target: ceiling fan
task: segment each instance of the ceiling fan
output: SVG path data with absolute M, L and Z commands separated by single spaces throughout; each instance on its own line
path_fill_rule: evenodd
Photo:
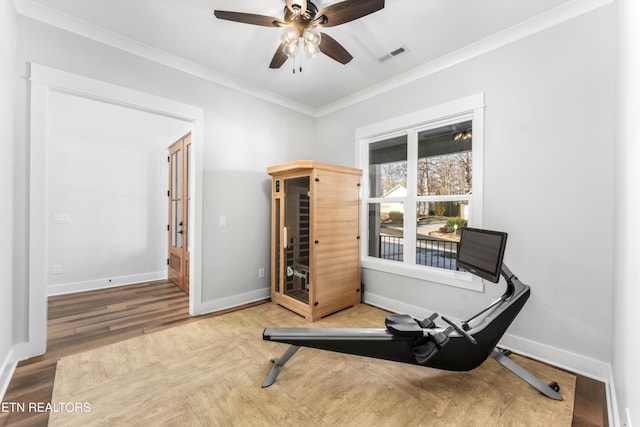
M 255 25 L 282 28 L 281 37 L 281 43 L 274 55 L 270 64 L 270 68 L 280 68 L 288 58 L 295 58 L 301 47 L 312 57 L 320 52 L 343 64 L 350 62 L 353 57 L 342 45 L 326 33 L 320 32 L 319 27 L 330 27 L 340 25 L 355 20 L 384 8 L 384 0 L 346 0 L 327 6 L 319 11 L 315 4 L 308 0 L 285 0 L 284 15 L 283 19 L 261 15 L 247 13 L 215 10 L 214 15 L 219 19 Z

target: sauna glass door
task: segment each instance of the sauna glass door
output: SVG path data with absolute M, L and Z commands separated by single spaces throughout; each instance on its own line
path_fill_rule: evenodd
M 309 263 L 310 257 L 310 176 L 285 179 L 285 213 L 283 236 L 284 260 L 284 294 L 308 304 L 309 303 L 310 269 Z

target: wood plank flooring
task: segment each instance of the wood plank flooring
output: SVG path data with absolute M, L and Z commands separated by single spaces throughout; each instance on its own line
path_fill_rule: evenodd
M 222 314 L 228 311 L 192 318 L 188 311 L 188 295 L 171 282 L 161 281 L 66 295 L 49 297 L 48 347 L 45 355 L 21 362 L 15 372 L 3 402 L 23 403 L 36 402 L 50 402 L 54 383 L 57 361 L 63 357 L 162 329 Z M 576 393 L 574 407 L 573 426 L 582 427 L 608 426 L 605 384 L 582 376 L 577 376 Z M 0 412 L 0 426 L 47 426 L 49 413 L 9 412 Z

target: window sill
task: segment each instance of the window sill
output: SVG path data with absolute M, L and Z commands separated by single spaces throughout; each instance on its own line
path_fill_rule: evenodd
M 423 266 L 412 266 L 396 261 L 385 260 L 371 257 L 364 257 L 361 261 L 362 268 L 385 272 L 389 273 L 431 282 L 480 292 L 484 292 L 484 285 L 483 280 L 469 273 L 465 272 L 455 271 Z

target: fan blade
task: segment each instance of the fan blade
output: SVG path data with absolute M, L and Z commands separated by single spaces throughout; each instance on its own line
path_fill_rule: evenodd
M 286 0 L 286 4 L 288 8 L 291 12 L 295 14 L 295 11 L 294 4 L 297 4 L 299 7 L 299 14 L 301 15 L 305 13 L 307 9 L 307 0 Z
M 319 47 L 320 51 L 331 58 L 343 64 L 350 62 L 353 58 L 351 54 L 339 43 L 334 39 L 325 33 L 321 33 L 321 39 Z
M 362 17 L 375 12 L 384 8 L 385 0 L 346 0 L 341 2 L 330 5 L 318 12 L 314 21 L 325 27 L 335 26 L 358 19 Z
M 285 22 L 278 18 L 261 15 L 237 12 L 223 11 L 215 10 L 214 15 L 219 19 L 255 25 L 274 27 L 279 27 L 285 25 Z
M 269 66 L 269 68 L 275 69 L 279 68 L 285 63 L 288 58 L 288 56 L 284 53 L 283 49 L 284 47 L 284 43 L 281 43 L 274 55 L 271 62 Z

